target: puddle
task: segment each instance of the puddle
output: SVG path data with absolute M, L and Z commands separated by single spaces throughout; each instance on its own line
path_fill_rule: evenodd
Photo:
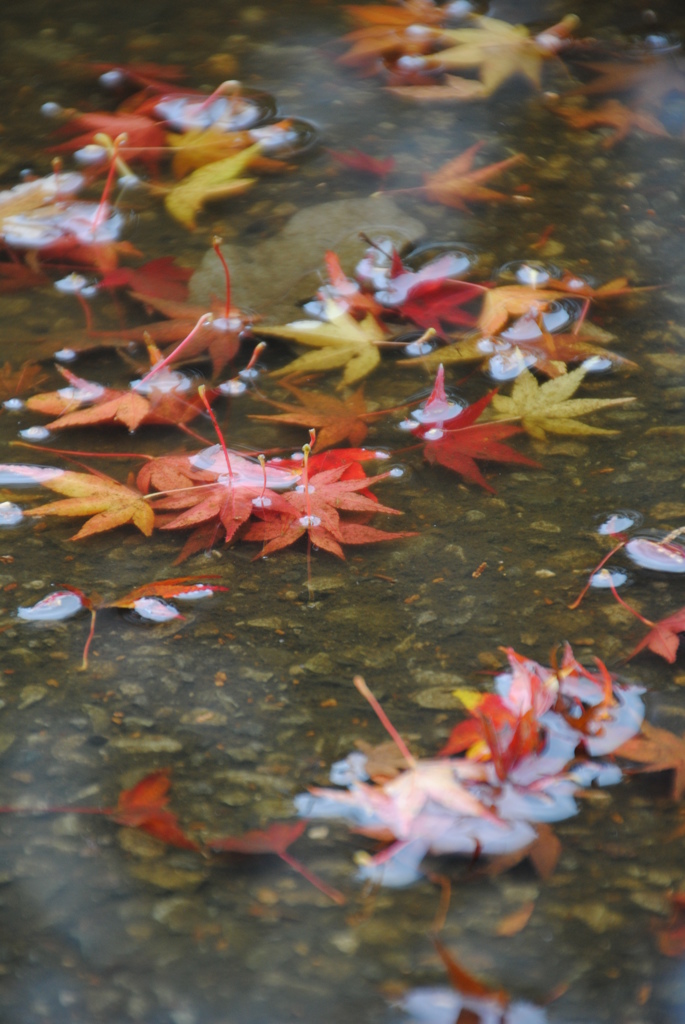
M 139 189 L 123 192 L 124 239 L 151 260 L 171 256 L 193 272 L 193 302 L 223 301 L 223 279 L 210 243 L 220 235 L 236 278 L 233 302 L 272 325 L 306 317 L 300 306 L 326 278 L 323 250 L 334 244 L 348 276 L 367 247 L 357 233 L 384 228 L 399 242 L 467 251 L 480 284 L 523 265 L 566 272 L 596 286 L 621 278 L 659 288 L 594 303 L 588 319 L 613 336 L 607 347 L 638 365 L 588 376 L 581 397 L 639 399 L 586 417 L 612 435 L 513 436 L 506 442 L 542 467 L 480 463 L 491 492 L 422 457 L 414 436 L 398 427 L 432 392 L 436 368 L 386 350 L 363 388 L 370 410 L 396 409 L 370 422 L 364 445 L 392 456 L 367 472 L 404 469 L 373 487 L 381 503 L 405 514 L 375 518 L 378 529 L 416 531 L 414 538 L 348 548 L 345 562 L 314 549 L 309 572 L 305 541 L 260 559 L 258 544 L 221 545 L 174 565 L 188 533 L 159 529 L 149 538 L 129 525 L 71 542 L 84 519 L 17 518 L 14 511 L 65 498 L 48 467 L 112 474 L 122 485 L 154 456 L 196 453 L 217 443 L 201 407 L 186 431 L 165 425 L 82 427 L 51 433 L 47 452 L 9 446 L 46 417 L 13 401 L 14 385 L 1 394 L 2 461 L 24 467 L 0 480 L 0 500 L 12 513 L 0 537 L 0 764 L 4 807 L 114 807 L 119 793 L 160 768 L 170 769 L 169 808 L 193 840 L 235 836 L 294 818 L 294 795 L 327 783 L 330 765 L 350 754 L 356 740 L 384 742 L 383 728 L 351 684 L 362 674 L 415 755 L 433 758 L 459 717 L 455 688 L 491 689 L 506 645 L 543 664 L 565 639 L 588 666 L 598 656 L 627 682 L 646 686 L 647 720 L 682 735 L 685 725 L 682 656 L 672 665 L 647 652 L 622 665 L 645 631 L 604 585 L 591 589 L 577 611 L 569 610 L 592 569 L 616 542 L 614 523 L 662 539 L 682 525 L 685 508 L 680 455 L 685 397 L 682 259 L 683 152 L 681 142 L 638 133 L 607 149 L 600 129 L 577 131 L 522 82 L 509 83 L 494 99 L 451 106 L 409 105 L 335 60 L 350 25 L 341 7 L 326 3 L 218 4 L 205 11 L 151 2 L 93 13 L 92 5 L 9 1 L 0 16 L 3 55 L 1 187 L 12 188 L 24 167 L 48 175 L 53 124 L 39 115 L 42 104 L 111 112 L 122 97 L 102 89 L 87 62 L 181 65 L 189 86 L 208 92 L 233 77 L 276 97 L 279 113 L 316 124 L 322 138 L 285 172 L 263 175 L 249 192 L 205 206 L 192 233 L 167 215 L 161 198 Z M 358 853 L 374 853 L 376 844 L 336 821 L 310 822 L 291 854 L 348 900 L 342 908 L 273 855 L 204 857 L 97 814 L 1 814 L 2 1016 L 9 1021 L 66 1024 L 264 1024 L 277 1021 L 396 1022 L 408 1019 L 396 1005 L 411 989 L 446 985 L 445 969 L 429 938 L 442 890 L 426 878 L 405 889 L 365 888 L 356 881 Z M 450 878 L 452 896 L 441 939 L 465 969 L 510 992 L 513 1005 L 543 1004 L 550 1023 L 680 1021 L 685 997 L 680 961 L 660 955 L 656 934 L 669 918 L 668 893 L 682 887 L 682 813 L 662 776 L 643 775 L 586 795 L 578 815 L 554 825 L 563 849 L 556 872 L 543 882 L 526 864 L 492 877 L 461 860 L 429 858 L 430 870 Z M 115 332 L 87 353 L 79 300 L 51 286 L 76 268 L 89 281 L 95 271 L 71 265 L 46 270 L 30 290 L 0 289 L 4 357 L 15 369 L 35 353 L 71 351 L 73 371 L 97 387 L 124 390 L 150 366 L 147 353 L 117 335 L 146 321 L 142 304 L 107 291 L 87 300 L 98 330 Z M 263 372 L 244 392 L 216 397 L 213 406 L 231 451 L 300 458 L 307 428 L 249 418 L 279 412 L 259 395 L 290 405 L 294 395 Z M 471 215 L 401 191 L 481 139 L 480 166 L 526 152 L 493 188 L 521 187 L 527 203 L 474 205 Z M 151 622 L 110 604 L 151 581 L 215 573 L 224 591 Z M 685 31 L 678 4 L 659 6 L 654 27 L 620 4 L 578 6 L 582 36 L 628 40 Z M 612 566 L 632 582 L 620 595 L 652 621 L 685 604 L 681 576 L 660 574 L 618 551 Z M 486 361 L 446 366 L 447 391 L 474 402 L 492 388 Z M 543 28 L 571 11 L 568 3 L 499 4 L 492 16 Z M 388 177 L 370 180 L 327 154 L 355 149 L 396 162 Z M 87 671 L 79 671 L 90 618 L 67 588 L 78 588 L 99 606 Z M 277 371 L 303 351 L 271 337 L 258 363 Z M 55 593 L 77 613 L 70 621 L 25 614 Z M 498 935 L 499 922 L 533 900 L 535 912 L 516 938 Z M 340 399 L 336 369 L 302 385 Z M 64 388 L 49 359 L 32 393 Z M 678 91 L 666 96 L 669 131 L 680 134 Z M 246 366 L 257 338 L 242 344 L 228 377 Z M 547 68 L 549 91 L 568 87 L 568 71 Z M 188 368 L 193 389 L 212 369 L 199 359 Z M 116 459 L 60 455 L 65 450 L 121 455 Z M 260 465 L 251 461 L 249 477 L 259 502 Z M 183 473 L 207 472 L 185 459 Z M 372 203 L 378 188 L 398 193 Z M 324 222 L 308 227 L 315 208 Z

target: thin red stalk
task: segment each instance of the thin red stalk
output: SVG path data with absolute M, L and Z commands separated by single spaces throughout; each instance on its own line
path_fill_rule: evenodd
M 80 671 L 86 671 L 88 667 L 88 656 L 91 643 L 94 635 L 97 610 L 98 609 L 90 608 L 91 618 L 91 623 L 88 635 L 84 646 L 82 663 Z
M 230 318 L 231 289 L 230 273 L 228 266 L 220 247 L 223 240 L 220 236 L 215 235 L 212 240 L 212 246 L 223 267 L 226 284 L 225 310 L 224 315 L 227 320 Z
M 206 390 L 204 385 L 198 386 L 198 393 L 212 422 L 224 454 L 231 488 L 233 485 L 233 474 L 228 451 L 224 437 L 221 431 L 217 420 L 206 397 Z
M 25 447 L 34 450 L 43 451 L 63 455 L 67 458 L 71 456 L 79 456 L 105 458 L 137 458 L 150 461 L 154 461 L 155 457 L 146 454 L 125 452 L 109 453 L 83 451 L 65 450 L 47 446 L 42 446 L 20 441 L 10 441 L 10 445 Z
M 262 469 L 263 481 L 262 489 L 259 496 L 260 505 L 263 507 L 263 502 L 267 484 L 266 463 L 266 458 L 264 454 L 259 454 L 257 457 Z
M 609 586 L 611 591 L 616 601 L 640 621 L 647 626 L 651 628 L 655 625 L 655 623 L 642 616 L 639 612 L 622 599 L 618 593 L 615 586 L 610 579 Z
M 346 900 L 342 893 L 334 888 L 329 886 L 312 873 L 300 862 L 285 851 L 278 851 L 278 856 L 294 870 L 301 874 L 307 881 L 338 905 L 344 905 Z
M 213 319 L 211 312 L 202 315 L 191 331 L 167 357 L 154 365 L 150 370 L 139 382 L 140 385 L 146 384 L 152 376 L 170 364 L 190 341 L 195 337 L 199 330 Z
M 370 690 L 362 676 L 355 676 L 353 680 L 355 687 L 358 691 L 369 703 L 385 728 L 408 763 L 411 768 L 416 767 L 416 761 L 406 745 L 404 741 L 391 722 L 376 698 Z
M 197 113 L 204 112 L 217 98 L 239 91 L 239 84 L 237 81 L 229 80 L 220 84 L 204 101 L 197 109 Z
M 567 607 L 571 610 L 577 610 L 586 594 L 592 585 L 592 579 L 595 574 L 604 567 L 604 566 L 611 558 L 615 554 L 624 547 L 626 542 L 623 538 L 620 543 L 609 552 L 598 564 L 591 572 L 588 581 L 576 600 Z
M 83 311 L 86 323 L 86 331 L 89 335 L 92 332 L 93 326 L 92 310 L 89 304 L 80 291 L 79 290 L 76 294 L 77 299 Z

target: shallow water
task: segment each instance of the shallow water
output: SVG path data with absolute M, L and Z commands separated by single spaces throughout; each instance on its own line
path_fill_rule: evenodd
M 548 259 L 601 282 L 625 275 L 634 283 L 667 286 L 595 307 L 591 318 L 618 337 L 612 345 L 640 368 L 595 378 L 583 393 L 604 398 L 635 394 L 637 403 L 599 413 L 592 421 L 621 432 L 613 437 L 513 439 L 542 469 L 487 468 L 493 495 L 405 451 L 394 458 L 407 472 L 378 488 L 380 500 L 405 512 L 402 522 L 378 526 L 418 530 L 411 540 L 350 550 L 346 562 L 313 551 L 310 600 L 304 547 L 253 562 L 254 544 L 219 549 L 174 568 L 181 537 L 160 532 L 147 541 L 127 528 L 74 544 L 75 521 L 30 520 L 0 535 L 3 620 L 0 731 L 2 805 L 112 805 L 118 792 L 157 767 L 172 768 L 171 805 L 186 828 L 230 836 L 292 815 L 292 796 L 327 779 L 328 767 L 362 738 L 379 743 L 384 731 L 350 683 L 361 672 L 416 753 L 433 755 L 459 715 L 455 685 L 486 686 L 506 644 L 547 664 L 551 648 L 567 638 L 580 658 L 599 656 L 615 667 L 643 633 L 605 590 L 593 591 L 575 613 L 566 608 L 610 544 L 596 533 L 595 515 L 634 508 L 649 529 L 676 529 L 685 514 L 679 435 L 685 398 L 682 313 L 683 143 L 634 135 L 614 149 L 602 149 L 597 133 L 568 131 L 524 86 L 507 88 L 492 102 L 439 109 L 408 107 L 333 62 L 348 24 L 339 6 L 321 3 L 262 5 L 216 4 L 209 10 L 153 2 L 103 10 L 94 23 L 91 3 L 6 3 L 2 15 L 2 185 L 11 186 L 24 166 L 47 172 L 51 125 L 37 113 L 48 99 L 83 109 L 111 104 L 84 69 L 85 60 L 182 63 L 193 86 L 209 86 L 234 75 L 277 96 L 282 111 L 318 122 L 326 146 L 395 156 L 394 188 L 416 186 L 425 172 L 482 138 L 488 163 L 522 149 L 528 158 L 515 177 L 531 185 L 532 204 L 479 207 L 472 217 L 409 196 L 396 198 L 403 211 L 425 225 L 424 241 L 465 243 L 479 255 L 479 280 L 511 260 L 541 257 L 531 246 L 552 223 Z M 440 893 L 427 879 L 407 890 L 366 892 L 354 881 L 354 852 L 373 845 L 339 825 L 312 825 L 294 850 L 299 859 L 348 896 L 339 908 L 274 857 L 230 858 L 220 867 L 96 816 L 0 817 L 1 1017 L 12 1024 L 144 1021 L 148 1024 L 398 1021 L 386 998 L 417 984 L 444 984 L 444 972 L 428 938 Z M 525 866 L 491 879 L 445 858 L 431 865 L 452 879 L 452 899 L 442 938 L 464 965 L 520 997 L 541 1003 L 561 991 L 547 1010 L 549 1021 L 676 1022 L 684 1016 L 685 976 L 680 962 L 659 956 L 653 930 L 668 917 L 667 892 L 682 885 L 682 839 L 666 841 L 683 819 L 661 779 L 644 777 L 589 794 L 577 816 L 555 827 L 565 849 L 557 872 L 544 884 Z M 189 235 L 147 197 L 133 194 L 130 239 L 149 259 L 170 253 L 198 268 L 214 232 L 234 247 L 275 239 L 295 211 L 326 201 L 367 197 L 376 185 L 334 165 L 321 147 L 291 175 L 263 178 L 253 192 L 200 214 L 198 231 Z M 183 608 L 184 622 L 142 626 L 115 608 L 99 612 L 89 671 L 78 672 L 88 616 L 54 624 L 18 623 L 13 614 L 64 583 L 111 600 L 145 581 L 215 571 L 231 592 Z M 76 302 L 47 288 L 0 296 L 4 358 L 18 364 L 55 331 L 67 338 L 83 324 Z M 645 654 L 620 671 L 646 686 L 649 720 L 683 731 L 685 671 Z M 177 431 L 150 426 L 129 437 L 125 431 L 64 431 L 52 447 L 153 454 L 195 447 Z M 311 292 L 322 258 L 305 248 L 272 265 L 272 290 L 251 304 L 273 320 Z M 254 423 L 247 413 L 271 411 L 250 396 L 224 401 L 218 414 L 232 445 L 299 449 L 304 432 Z M 428 390 L 430 374 L 385 357 L 364 392 L 379 409 Z M 582 33 L 608 39 L 646 34 L 638 12 L 619 4 L 581 3 Z M 628 598 L 651 618 L 685 604 L 682 579 L 638 570 Z M 74 372 L 113 386 L 126 386 L 132 367 L 114 353 L 79 358 Z M 3 460 L 61 464 L 59 458 L 6 447 L 23 428 L 43 422 L 35 413 L 2 414 Z M 491 15 L 547 26 L 571 9 L 567 2 L 492 5 Z M 528 900 L 536 900 L 532 920 L 516 939 L 496 937 L 496 922 Z M 407 446 L 396 415 L 372 426 L 371 444 L 391 451 Z M 655 5 L 658 28 L 676 33 L 685 26 L 676 3 Z M 121 310 L 105 297 L 93 304 L 99 326 L 116 328 Z M 123 480 L 136 461 L 85 460 Z M 288 347 L 273 343 L 265 360 L 272 369 L 291 358 Z M 353 244 L 359 223 L 340 225 L 339 245 Z M 565 72 L 549 68 L 550 88 L 565 88 Z M 48 361 L 43 389 L 61 386 Z M 448 371 L 453 386 L 470 372 Z M 209 422 L 196 428 L 214 444 Z M 24 491 L 0 497 L 23 503 Z M 132 325 L 141 315 L 125 306 Z

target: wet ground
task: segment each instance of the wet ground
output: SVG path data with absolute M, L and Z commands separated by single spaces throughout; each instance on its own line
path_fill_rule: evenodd
M 395 197 L 402 214 L 425 225 L 425 241 L 465 243 L 477 253 L 481 280 L 511 260 L 547 259 L 603 282 L 625 274 L 633 283 L 665 286 L 597 307 L 592 319 L 617 336 L 612 347 L 638 364 L 638 369 L 594 378 L 586 393 L 603 398 L 634 394 L 639 401 L 596 415 L 596 422 L 621 432 L 612 437 L 525 439 L 519 444 L 543 469 L 487 471 L 494 495 L 422 463 L 416 451 L 394 457 L 406 474 L 379 487 L 380 500 L 401 510 L 414 539 L 351 550 L 345 562 L 313 552 L 310 596 L 304 547 L 254 561 L 254 544 L 216 550 L 186 562 L 188 573 L 217 572 L 229 592 L 188 608 L 183 624 L 144 626 L 114 609 L 100 613 L 88 672 L 78 672 L 88 617 L 57 625 L 17 624 L 13 613 L 65 583 L 109 599 L 145 582 L 175 575 L 180 538 L 158 532 L 149 541 L 125 529 L 73 544 L 73 522 L 30 521 L 0 536 L 3 620 L 0 730 L 2 805 L 112 805 L 119 791 L 159 766 L 172 768 L 172 806 L 187 829 L 232 835 L 292 816 L 292 795 L 327 780 L 328 767 L 360 738 L 381 742 L 383 731 L 350 683 L 361 672 L 414 750 L 431 756 L 459 716 L 455 685 L 486 686 L 504 644 L 547 664 L 551 648 L 568 639 L 581 659 L 599 656 L 615 667 L 641 635 L 631 616 L 598 590 L 574 613 L 567 608 L 607 545 L 595 532 L 595 516 L 628 507 L 642 513 L 647 527 L 673 530 L 685 516 L 681 450 L 685 396 L 682 254 L 685 155 L 682 142 L 633 135 L 613 150 L 601 148 L 601 135 L 568 130 L 524 85 L 507 87 L 491 102 L 447 108 L 410 108 L 334 63 L 347 22 L 337 4 L 213 5 L 209 10 L 152 2 L 93 13 L 91 4 L 7 3 L 0 14 L 3 187 L 27 165 L 45 174 L 51 125 L 38 114 L 43 102 L 98 109 L 109 102 L 86 69 L 87 60 L 180 63 L 198 88 L 235 76 L 278 97 L 280 109 L 320 125 L 324 146 L 395 157 L 394 188 L 416 186 L 424 173 L 481 138 L 488 163 L 521 150 L 528 156 L 516 179 L 530 183 L 531 204 L 479 207 L 472 217 L 410 197 Z M 440 891 L 427 880 L 407 890 L 366 892 L 354 881 L 354 852 L 372 845 L 339 825 L 313 824 L 295 849 L 299 858 L 348 897 L 338 908 L 274 857 L 233 858 L 217 865 L 96 816 L 0 817 L 0 1017 L 12 1024 L 144 1021 L 148 1024 L 269 1024 L 288 1021 L 375 1022 L 401 1019 L 385 998 L 415 984 L 442 984 L 445 974 L 428 938 Z M 667 893 L 682 885 L 682 838 L 667 842 L 683 817 L 659 779 L 634 778 L 613 789 L 591 792 L 579 815 L 556 826 L 564 850 L 556 874 L 543 884 L 525 865 L 495 878 L 479 876 L 457 861 L 435 864 L 453 880 L 444 940 L 468 968 L 536 1003 L 562 991 L 547 1011 L 549 1021 L 642 1024 L 682 1020 L 685 984 L 681 963 L 658 954 L 653 928 L 668 917 Z M 323 255 L 308 238 L 276 244 L 292 215 L 313 205 L 368 197 L 376 186 L 332 163 L 322 146 L 290 176 L 267 178 L 245 197 L 209 208 L 192 235 L 170 220 L 158 202 L 136 195 L 129 239 L 150 258 L 170 254 L 197 269 L 215 232 L 235 250 L 269 243 L 271 289 L 247 301 L 274 322 L 306 295 Z M 0 296 L 3 358 L 19 364 L 50 336 L 81 330 L 77 304 L 47 288 Z M 683 732 L 685 669 L 646 654 L 620 671 L 646 686 L 649 720 Z M 73 431 L 50 443 L 69 449 L 158 454 L 190 446 L 174 429 L 146 428 L 136 433 Z M 232 445 L 300 448 L 302 432 L 257 425 L 246 414 L 270 411 L 250 396 L 223 402 L 218 415 Z M 640 5 L 581 3 L 582 34 L 625 39 L 647 33 Z M 379 409 L 428 389 L 430 374 L 384 357 L 365 394 Z M 682 579 L 642 572 L 628 597 L 653 619 L 684 604 Z M 571 10 L 566 2 L 500 3 L 489 14 L 546 26 Z M 80 359 L 76 373 L 125 387 L 131 367 L 110 351 Z M 5 461 L 60 462 L 5 446 L 40 417 L 4 412 L 0 421 Z M 520 937 L 497 937 L 497 921 L 530 899 L 536 910 Z M 406 447 L 395 416 L 372 426 L 371 443 L 391 451 Z M 654 5 L 657 28 L 676 33 L 685 29 L 677 4 Z M 342 220 L 328 244 L 343 248 L 365 224 Z M 115 327 L 121 310 L 105 298 L 94 302 L 99 324 Z M 551 67 L 547 87 L 563 90 L 568 72 Z M 267 365 L 285 365 L 290 351 L 273 344 Z M 531 248 L 551 224 L 547 249 Z M 123 480 L 134 460 L 110 470 Z M 45 387 L 59 386 L 47 361 Z

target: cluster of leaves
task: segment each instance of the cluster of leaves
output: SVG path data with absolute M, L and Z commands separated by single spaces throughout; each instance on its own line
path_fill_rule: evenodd
M 460 12 L 448 3 L 443 7 L 420 2 L 396 5 L 347 6 L 347 12 L 359 27 L 343 38 L 351 45 L 339 62 L 367 74 L 379 75 L 390 92 L 403 100 L 424 104 L 457 104 L 490 98 L 515 78 L 540 91 L 544 64 L 565 58 L 564 77 L 572 66 L 582 83 L 564 91 L 563 102 L 550 100 L 550 108 L 573 128 L 584 130 L 596 127 L 611 129 L 601 143 L 607 149 L 635 130 L 658 137 L 673 137 L 670 113 L 674 99 L 685 96 L 685 63 L 674 47 L 656 46 L 612 51 L 588 38 L 576 43 L 572 38 L 580 23 L 575 15 L 566 15 L 558 24 L 532 35 L 524 25 L 514 25 L 495 18 Z M 601 100 L 586 108 L 585 97 Z
M 594 673 L 579 664 L 567 645 L 559 667 L 546 668 L 507 649 L 510 671 L 497 677 L 497 692 L 457 691 L 471 716 L 456 725 L 438 759 L 416 761 L 361 678 L 354 679 L 358 690 L 369 700 L 405 759 L 398 767 L 395 759 L 356 753 L 332 767 L 331 779 L 347 789 L 315 789 L 295 799 L 301 814 L 310 817 L 337 817 L 351 822 L 356 831 L 392 844 L 365 862 L 360 875 L 391 886 L 406 885 L 421 875 L 420 864 L 427 853 L 493 858 L 490 870 L 508 867 L 528 856 L 544 877 L 552 872 L 561 846 L 544 823 L 567 818 L 578 811 L 573 795 L 596 780 L 600 785 L 618 782 L 622 774 L 615 766 L 594 759 L 621 753 L 633 760 L 647 760 L 637 737 L 645 714 L 639 688 L 619 684 L 600 661 Z
M 58 135 L 72 137 L 50 148 L 55 153 L 72 153 L 86 149 L 97 160 L 96 146 L 103 146 L 103 137 L 122 140 L 116 151 L 120 169 L 130 175 L 129 164 L 142 164 L 156 179 L 149 191 L 163 196 L 167 212 L 177 221 L 190 229 L 195 229 L 197 215 L 206 203 L 244 193 L 256 183 L 255 173 L 269 173 L 292 169 L 293 165 L 276 157 L 281 150 L 289 156 L 298 149 L 292 119 L 275 117 L 276 102 L 269 95 L 244 90 L 238 82 L 224 82 L 209 96 L 188 88 L 182 88 L 146 76 L 144 86 L 126 98 L 116 111 L 64 112 Z M 171 157 L 171 168 L 176 184 L 162 185 L 158 179 L 161 161 L 165 154 Z M 139 77 L 130 69 L 117 68 L 135 89 L 140 86 Z M 271 157 L 264 156 L 264 149 L 275 155 Z
M 578 24 L 576 16 L 567 16 L 558 24 L 534 36 L 524 27 L 489 17 L 474 15 L 455 15 L 462 25 L 449 27 L 455 16 L 452 4 L 442 8 L 426 3 L 393 6 L 349 6 L 346 10 L 361 27 L 344 37 L 352 46 L 340 60 L 343 65 L 357 68 L 367 74 L 380 73 L 393 93 L 403 98 L 419 102 L 459 102 L 483 99 L 490 96 L 513 77 L 523 77 L 539 89 L 543 63 L 559 53 Z M 451 74 L 455 71 L 471 72 L 472 77 Z

